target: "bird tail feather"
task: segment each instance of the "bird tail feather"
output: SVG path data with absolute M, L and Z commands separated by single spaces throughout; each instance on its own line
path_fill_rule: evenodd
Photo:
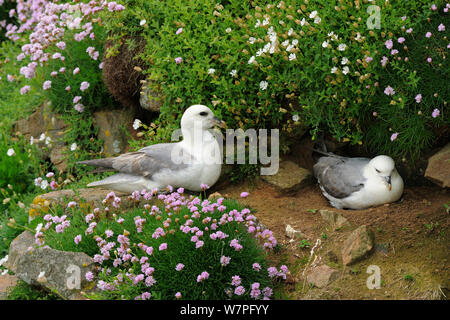
M 109 168 L 113 169 L 113 157 L 109 157 L 111 158 L 96 159 L 92 160 L 86 160 L 77 162 L 77 164 L 81 164 L 95 166 L 100 167 Z

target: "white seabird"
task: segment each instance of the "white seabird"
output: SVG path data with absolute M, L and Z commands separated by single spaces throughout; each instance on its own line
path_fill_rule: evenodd
M 363 209 L 397 201 L 402 196 L 404 185 L 403 180 L 397 171 L 393 159 L 383 154 L 372 159 L 364 158 L 351 158 L 343 157 L 331 154 L 331 156 L 321 157 L 318 162 L 314 165 L 314 176 L 318 179 L 319 185 L 324 195 L 329 201 L 332 206 L 339 209 Z
M 151 145 L 136 152 L 130 152 L 114 157 L 92 160 L 80 161 L 79 164 L 91 165 L 119 172 L 102 180 L 90 183 L 87 187 L 101 187 L 129 193 L 142 189 L 151 190 L 156 189 L 160 190 L 164 189 L 169 185 L 175 188 L 181 187 L 194 191 L 200 191 L 202 184 L 210 186 L 215 184 L 221 174 L 222 156 L 221 149 L 218 142 L 210 129 L 217 125 L 224 126 L 224 122 L 219 120 L 207 106 L 201 105 L 193 105 L 184 112 L 181 121 L 181 132 L 183 140 L 176 143 L 166 143 Z

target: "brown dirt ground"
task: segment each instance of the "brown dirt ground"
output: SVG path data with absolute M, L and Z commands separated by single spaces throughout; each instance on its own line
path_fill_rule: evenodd
M 432 186 L 420 187 L 406 187 L 403 197 L 399 202 L 365 210 L 339 210 L 330 206 L 317 185 L 313 185 L 303 188 L 293 195 L 280 195 L 276 189 L 261 180 L 255 182 L 225 186 L 218 190 L 222 195 L 238 198 L 241 191 L 248 191 L 251 195 L 242 201 L 252 208 L 260 222 L 273 231 L 282 249 L 271 257 L 279 262 L 287 264 L 291 273 L 278 298 L 285 299 L 445 299 L 450 297 L 450 244 L 449 233 L 450 215 L 442 204 L 450 204 L 450 190 Z M 311 248 L 299 248 L 300 239 L 292 241 L 285 235 L 285 229 L 287 224 L 302 232 L 309 243 L 313 245 L 320 237 L 322 244 L 317 252 L 322 262 L 338 270 L 340 274 L 339 278 L 322 289 L 312 288 L 306 283 L 303 271 L 308 272 L 312 263 L 308 261 Z M 368 257 L 360 262 L 347 267 L 343 266 L 340 252 L 342 244 L 350 232 L 361 225 L 367 225 L 375 234 L 375 248 Z M 320 208 L 341 212 L 350 223 L 351 227 L 333 231 L 319 213 Z M 381 270 L 381 289 L 367 289 L 366 282 L 369 275 L 366 271 L 369 265 L 378 265 Z

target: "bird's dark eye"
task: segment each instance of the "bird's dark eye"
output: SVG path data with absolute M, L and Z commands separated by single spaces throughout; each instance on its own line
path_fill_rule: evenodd
M 208 113 L 204 111 L 202 112 L 200 112 L 201 117 L 202 116 L 206 116 Z
M 377 173 L 380 173 L 380 170 L 376 169 L 375 169 Z

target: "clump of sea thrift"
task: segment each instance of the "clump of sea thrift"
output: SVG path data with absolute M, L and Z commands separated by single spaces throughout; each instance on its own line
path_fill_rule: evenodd
M 169 194 L 158 194 L 156 190 L 146 190 L 136 191 L 128 198 L 141 207 L 127 212 L 122 211 L 120 198 L 110 191 L 103 201 L 103 209 L 97 208 L 87 213 L 83 213 L 83 205 L 73 201 L 66 205 L 62 217 L 50 213 L 42 218 L 38 217 L 35 223 L 42 221 L 36 232 L 36 243 L 42 246 L 46 245 L 63 250 L 82 250 L 89 253 L 98 265 L 100 271 L 96 275 L 89 273 L 83 276 L 89 281 L 96 281 L 99 289 L 99 297 L 109 299 L 143 299 L 161 298 L 166 299 L 271 299 L 272 293 L 271 284 L 278 279 L 285 279 L 288 272 L 286 266 L 277 267 L 268 267 L 264 252 L 275 247 L 277 242 L 270 230 L 263 229 L 256 224 L 256 219 L 248 208 L 243 207 L 236 202 L 222 198 L 212 201 L 184 194 L 184 188 L 175 190 L 168 185 Z M 219 283 L 223 283 L 223 289 L 217 288 Z

